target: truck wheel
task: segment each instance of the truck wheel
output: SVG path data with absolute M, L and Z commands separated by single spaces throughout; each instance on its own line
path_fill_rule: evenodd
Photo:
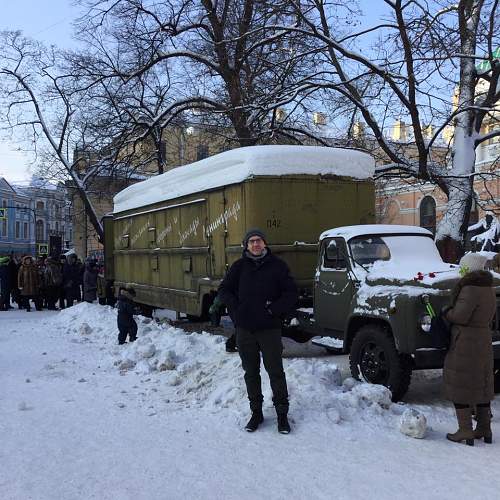
M 359 329 L 353 340 L 350 351 L 350 367 L 352 376 L 357 379 L 363 379 L 370 383 L 384 385 L 392 391 L 392 401 L 399 401 L 406 393 L 410 385 L 412 368 L 410 355 L 398 353 L 392 335 L 380 326 L 368 325 Z

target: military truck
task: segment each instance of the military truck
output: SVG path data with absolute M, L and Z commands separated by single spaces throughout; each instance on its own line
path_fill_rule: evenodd
M 434 346 L 430 334 L 431 320 L 427 304 L 438 314 L 442 307 L 450 303 L 451 290 L 460 278 L 458 265 L 444 263 L 438 252 L 431 232 L 420 227 L 391 225 L 357 225 L 327 230 L 320 235 L 318 257 L 314 281 L 314 307 L 298 309 L 294 328 L 322 338 L 313 342 L 333 352 L 350 353 L 350 367 L 353 377 L 390 387 L 395 402 L 403 397 L 409 386 L 413 370 L 436 368 L 442 368 L 446 349 Z M 492 327 L 495 364 L 495 386 L 499 386 L 500 333 L 498 315 Z M 498 303 L 500 304 L 500 281 L 495 274 Z
M 299 146 L 256 146 L 230 150 L 192 164 L 179 167 L 126 188 L 115 196 L 113 213 L 104 219 L 105 245 L 105 282 L 100 288 L 115 290 L 128 283 L 133 284 L 143 309 L 166 308 L 186 314 L 190 319 L 205 318 L 226 270 L 242 253 L 241 241 L 247 229 L 257 227 L 265 231 L 272 250 L 287 262 L 300 288 L 303 304 L 311 303 L 314 273 L 317 257 L 317 235 L 332 225 L 369 223 L 374 221 L 374 160 L 371 155 L 357 150 L 325 147 Z

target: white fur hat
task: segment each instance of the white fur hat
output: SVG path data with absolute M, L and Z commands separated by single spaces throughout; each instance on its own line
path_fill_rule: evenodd
M 486 262 L 487 262 L 489 258 L 479 253 L 472 253 L 472 252 L 464 255 L 461 259 L 459 263 L 460 268 L 463 268 L 467 272 L 471 272 L 475 271 L 484 270 Z

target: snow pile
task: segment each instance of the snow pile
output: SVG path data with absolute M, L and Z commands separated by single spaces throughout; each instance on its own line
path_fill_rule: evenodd
M 171 391 L 169 395 L 174 402 L 204 408 L 214 413 L 223 408 L 236 408 L 243 414 L 247 413 L 248 406 L 240 359 L 238 355 L 228 355 L 223 347 L 224 337 L 205 333 L 189 333 L 166 324 L 160 324 L 143 317 L 137 317 L 138 327 L 138 340 L 121 346 L 117 345 L 116 311 L 112 307 L 82 303 L 62 311 L 51 320 L 53 326 L 65 334 L 72 334 L 88 343 L 102 343 L 103 359 L 95 361 L 111 369 L 141 377 L 155 375 L 162 386 Z M 307 419 L 306 413 L 314 412 L 335 423 L 362 418 L 371 420 L 379 418 L 382 425 L 393 426 L 396 410 L 391 402 L 391 393 L 386 387 L 361 383 L 349 377 L 343 381 L 339 367 L 328 358 L 285 358 L 284 363 L 294 418 Z M 272 394 L 267 375 L 262 376 L 265 408 L 272 409 Z
M 425 415 L 413 408 L 407 408 L 403 413 L 400 420 L 399 427 L 400 431 L 407 436 L 415 438 L 420 439 L 424 438 L 427 430 L 427 421 Z
M 253 176 L 314 175 L 333 175 L 361 179 L 373 177 L 375 165 L 373 157 L 366 153 L 357 150 L 314 146 L 264 145 L 239 148 L 221 153 L 194 163 L 173 169 L 163 174 L 128 187 L 114 196 L 114 213 L 120 212 L 227 185 L 239 183 Z

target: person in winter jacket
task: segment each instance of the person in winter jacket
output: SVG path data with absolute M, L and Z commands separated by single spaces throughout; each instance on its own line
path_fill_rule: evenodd
M 221 300 L 228 308 L 236 328 L 236 341 L 239 354 L 241 358 L 251 413 L 251 417 L 245 428 L 249 432 L 255 431 L 263 420 L 262 405 L 263 401 L 260 372 L 260 356 L 262 352 L 264 365 L 269 376 L 273 395 L 273 401 L 278 419 L 278 431 L 285 434 L 290 432 L 290 426 L 287 417 L 289 406 L 287 386 L 282 360 L 281 319 L 291 310 L 298 300 L 297 288 L 285 262 L 273 255 L 267 246 L 265 234 L 257 228 L 248 231 L 243 240 L 244 255 L 232 265 L 220 286 L 218 292 Z
M 93 259 L 88 259 L 85 265 L 85 269 L 83 277 L 83 297 L 84 301 L 91 303 L 97 299 L 97 285 L 98 269 L 96 261 Z
M 136 308 L 134 303 L 134 299 L 136 295 L 135 290 L 129 286 L 128 287 L 119 289 L 117 305 L 118 312 L 117 317 L 117 325 L 119 330 L 118 341 L 120 345 L 125 343 L 128 334 L 129 337 L 129 342 L 134 342 L 137 337 L 137 324 L 133 317 L 136 312 Z
M 81 297 L 80 293 L 81 273 L 81 268 L 77 261 L 77 256 L 74 254 L 70 254 L 67 258 L 63 268 L 63 284 L 66 302 L 66 307 L 71 307 L 74 301 L 79 301 Z
M 0 310 L 6 310 L 11 309 L 10 303 L 10 299 L 12 286 L 10 269 L 9 267 L 10 261 L 10 257 L 6 256 L 4 257 L 0 257 Z
M 57 310 L 56 303 L 60 296 L 63 280 L 62 269 L 60 263 L 55 259 L 49 256 L 46 260 L 44 275 L 44 279 L 47 301 L 47 306 L 49 310 Z
M 8 265 L 9 269 L 10 280 L 11 286 L 11 294 L 12 302 L 18 303 L 18 308 L 21 308 L 22 301 L 20 297 L 20 292 L 18 288 L 18 273 L 20 266 L 20 262 L 17 261 L 13 254 L 10 255 L 10 261 Z
M 39 302 L 40 280 L 38 269 L 31 256 L 24 256 L 18 274 L 18 286 L 23 301 L 23 305 L 28 313 L 31 309 L 30 304 L 30 298 L 34 301 L 37 310 L 41 310 L 41 306 Z
M 492 441 L 490 403 L 494 396 L 494 374 L 491 323 L 496 311 L 496 299 L 491 272 L 483 270 L 487 258 L 477 253 L 465 254 L 460 263 L 462 278 L 458 283 L 452 295 L 452 306 L 444 312 L 444 317 L 451 323 L 451 343 L 444 362 L 443 377 L 446 397 L 454 403 L 459 427 L 458 432 L 447 434 L 447 439 L 456 442 L 464 441 L 469 445 L 474 445 L 474 439 L 484 439 L 488 444 Z M 473 431 L 472 422 L 472 409 L 476 405 L 477 428 Z

